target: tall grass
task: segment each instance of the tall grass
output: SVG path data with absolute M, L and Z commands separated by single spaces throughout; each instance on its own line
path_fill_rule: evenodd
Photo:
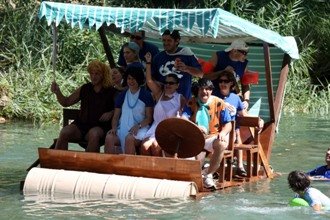
M 5 11 L 0 14 L 3 21 L 0 31 L 0 79 L 0 88 L 5 88 L 5 93 L 9 97 L 9 101 L 5 107 L 0 110 L 0 115 L 9 118 L 16 118 L 32 120 L 35 123 L 42 123 L 56 121 L 60 120 L 62 116 L 62 108 L 57 102 L 56 97 L 50 92 L 50 86 L 53 80 L 56 80 L 65 95 L 68 95 L 80 86 L 87 81 L 88 76 L 86 67 L 91 60 L 98 59 L 102 61 L 106 61 L 103 49 L 99 39 L 98 32 L 85 30 L 73 29 L 65 25 L 59 26 L 59 54 L 56 67 L 56 73 L 53 73 L 51 62 L 52 45 L 51 30 L 46 24 L 44 20 L 40 21 L 37 18 L 38 5 L 33 4 L 29 4 L 15 10 L 10 9 Z M 109 35 L 110 46 L 117 52 L 124 41 L 115 35 Z

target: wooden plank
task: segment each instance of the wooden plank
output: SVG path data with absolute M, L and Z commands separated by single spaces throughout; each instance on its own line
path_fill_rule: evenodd
M 77 151 L 54 150 L 43 148 L 38 149 L 40 161 L 40 166 L 43 168 L 72 170 L 111 174 L 134 176 L 151 178 L 168 179 L 172 180 L 191 181 L 197 184 L 199 191 L 203 190 L 200 161 L 194 160 L 190 160 L 169 158 L 131 155 L 116 155 L 97 153 L 93 153 Z
M 242 117 L 238 117 L 237 119 L 239 126 L 246 127 L 257 127 L 259 126 L 259 122 L 260 118 L 258 117 L 248 116 L 244 116 Z
M 260 144 L 259 146 L 259 155 L 261 160 L 261 164 L 262 163 L 265 170 L 266 174 L 268 178 L 273 178 L 273 174 L 271 170 L 270 171 L 270 166 L 268 162 L 268 159 L 267 159 L 265 154 L 263 150 L 263 148 Z

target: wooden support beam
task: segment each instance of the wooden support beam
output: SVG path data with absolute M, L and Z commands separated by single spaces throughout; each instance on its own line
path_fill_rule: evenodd
M 270 56 L 270 51 L 269 46 L 265 41 L 263 44 L 264 55 L 265 65 L 266 83 L 267 87 L 268 99 L 270 115 L 270 120 L 271 122 L 275 122 L 274 103 L 273 91 L 272 74 Z
M 111 53 L 111 48 L 108 42 L 107 36 L 106 36 L 104 27 L 102 25 L 98 30 L 100 37 L 102 43 L 108 60 L 110 67 L 112 68 L 116 67 L 116 66 L 112 52 Z

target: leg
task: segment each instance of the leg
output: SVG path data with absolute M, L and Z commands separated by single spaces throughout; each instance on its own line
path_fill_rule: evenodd
M 88 142 L 87 149 L 86 147 L 86 152 L 100 152 L 100 142 L 101 138 L 104 138 L 104 132 L 102 128 L 100 127 L 92 127 L 88 132 L 85 137 Z
M 144 155 L 151 156 L 150 148 L 152 144 L 152 140 L 148 139 L 146 139 L 142 142 L 140 150 L 141 155 Z
M 223 158 L 224 152 L 228 144 L 228 142 L 222 141 L 214 137 L 212 139 L 212 137 L 205 140 L 205 150 L 207 150 L 213 152 L 210 160 L 210 164 L 208 167 L 204 168 L 202 172 L 203 180 L 203 184 L 205 188 L 209 188 L 210 189 L 215 190 L 216 188 L 213 178 L 213 174 L 217 171 Z
M 207 170 L 206 174 L 212 174 L 215 172 L 216 172 L 220 165 L 220 163 L 223 157 L 224 153 L 225 150 L 227 146 L 227 142 L 220 142 L 220 140 L 219 139 L 215 139 L 213 142 L 212 146 L 213 148 L 213 154 L 210 160 L 210 165 L 208 169 Z
M 152 156 L 156 156 L 161 157 L 162 155 L 162 150 L 158 144 L 158 143 L 155 139 L 152 143 L 151 148 L 151 154 Z
M 243 152 L 242 150 L 238 150 L 237 153 L 237 174 L 240 176 L 247 176 L 247 174 L 244 167 L 243 162 Z M 242 142 L 240 134 L 240 130 L 238 129 L 235 130 L 236 137 L 236 141 L 238 144 L 242 144 Z
M 125 143 L 125 154 L 131 154 L 135 155 L 136 153 L 136 146 L 140 146 L 141 145 L 141 141 L 136 139 L 133 134 L 129 134 L 126 136 Z
M 61 130 L 55 146 L 55 149 L 68 150 L 68 142 L 73 140 L 78 141 L 80 138 L 81 140 L 81 132 L 78 127 L 74 124 L 70 124 L 62 128 L 62 130 Z
M 111 133 L 109 133 L 106 135 L 104 149 L 104 153 L 115 154 L 123 153 L 121 151 L 120 145 L 120 142 L 118 136 Z

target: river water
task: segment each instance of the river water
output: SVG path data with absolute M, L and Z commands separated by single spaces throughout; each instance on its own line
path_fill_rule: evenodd
M 325 150 L 330 146 L 330 119 L 299 117 L 282 117 L 277 136 L 274 144 L 270 163 L 275 171 L 283 174 L 272 180 L 264 180 L 239 187 L 235 187 L 211 194 L 196 200 L 190 199 L 183 200 L 179 199 L 120 200 L 84 200 L 37 198 L 24 197 L 19 189 L 20 181 L 25 179 L 26 169 L 36 158 L 38 147 L 49 147 L 53 138 L 57 136 L 60 128 L 56 126 L 49 126 L 41 128 L 37 128 L 30 124 L 22 122 L 14 122 L 0 125 L 0 219 L 128 219 L 301 219 L 330 219 L 330 212 L 314 213 L 310 207 L 291 207 L 287 205 L 293 194 L 288 187 L 286 179 L 288 172 L 296 169 L 307 170 L 324 163 Z M 330 182 L 313 182 L 313 186 L 323 191 L 326 195 L 330 196 Z M 80 148 L 71 145 L 70 149 L 78 149 Z

